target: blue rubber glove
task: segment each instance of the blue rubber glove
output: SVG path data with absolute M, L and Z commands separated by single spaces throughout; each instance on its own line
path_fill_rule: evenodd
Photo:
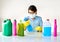
M 31 25 L 30 25 L 28 26 L 27 27 L 27 31 L 29 32 L 33 32 L 33 29 Z
M 27 17 L 25 17 L 24 20 L 25 21 L 29 20 L 29 18 Z

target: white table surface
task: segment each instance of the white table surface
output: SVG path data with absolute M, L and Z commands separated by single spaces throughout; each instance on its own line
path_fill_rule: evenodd
M 0 42 L 60 42 L 60 35 L 59 33 L 57 37 L 50 36 L 52 37 L 44 37 L 43 38 L 42 33 L 29 33 L 28 35 L 26 32 L 24 37 L 16 36 L 4 36 L 3 37 L 2 32 L 0 32 Z

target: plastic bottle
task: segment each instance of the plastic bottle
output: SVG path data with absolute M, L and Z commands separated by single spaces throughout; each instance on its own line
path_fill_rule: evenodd
M 55 38 L 57 35 L 57 21 L 58 20 L 54 19 L 54 34 L 53 32 Z
M 43 23 L 43 36 L 51 36 L 51 25 L 49 21 L 49 19 L 47 19 L 47 21 Z
M 13 22 L 13 35 L 16 36 L 17 34 L 17 26 L 16 28 L 17 24 L 16 18 Z
M 3 35 L 8 36 L 12 36 L 12 23 L 10 19 L 6 19 L 8 20 L 4 20 L 3 25 Z
M 19 24 L 18 22 L 18 34 L 16 35 L 20 36 L 24 36 L 24 24 L 23 24 L 21 19 Z

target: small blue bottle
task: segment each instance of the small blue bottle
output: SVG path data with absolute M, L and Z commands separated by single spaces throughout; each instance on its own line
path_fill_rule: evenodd
M 49 21 L 49 19 L 47 19 L 47 21 L 43 23 L 43 36 L 51 36 L 51 25 Z

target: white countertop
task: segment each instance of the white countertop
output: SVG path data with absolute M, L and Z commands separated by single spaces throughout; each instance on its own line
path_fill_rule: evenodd
M 60 34 L 56 37 L 50 36 L 52 37 L 42 37 L 42 33 L 32 33 L 26 34 L 26 32 L 24 37 L 16 36 L 3 36 L 1 32 L 0 34 L 0 41 L 3 42 L 60 42 Z M 30 34 L 31 34 L 31 35 L 30 36 Z

